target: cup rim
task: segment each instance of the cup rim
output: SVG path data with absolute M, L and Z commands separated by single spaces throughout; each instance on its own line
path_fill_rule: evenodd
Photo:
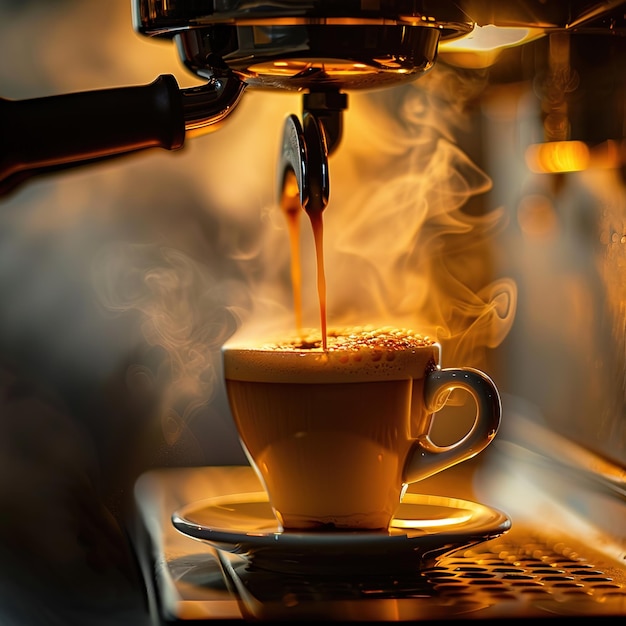
M 430 369 L 436 369 L 441 361 L 441 345 L 429 337 L 413 333 L 411 342 L 392 348 L 364 345 L 358 347 L 344 348 L 330 345 L 326 351 L 320 347 L 299 347 L 291 341 L 296 335 L 287 336 L 281 342 L 252 340 L 227 342 L 222 348 L 224 375 L 227 380 L 266 382 L 321 383 L 328 382 L 370 382 L 382 380 L 402 380 L 420 378 Z

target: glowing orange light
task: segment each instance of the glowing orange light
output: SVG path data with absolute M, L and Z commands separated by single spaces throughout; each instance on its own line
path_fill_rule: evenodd
M 472 517 L 471 512 L 464 515 L 454 516 L 435 519 L 417 520 L 395 519 L 393 520 L 392 524 L 393 528 L 418 529 L 446 527 L 453 525 L 459 525 L 468 522 Z
M 496 61 L 501 51 L 507 48 L 527 43 L 544 35 L 544 30 L 528 28 L 498 27 L 492 25 L 476 26 L 471 32 L 464 36 L 456 39 L 441 42 L 439 46 L 439 52 L 451 64 L 462 67 L 475 68 L 488 67 Z
M 582 141 L 555 141 L 530 145 L 526 151 L 526 163 L 530 170 L 537 173 L 560 173 L 586 170 L 589 165 L 590 157 L 589 147 Z
M 544 34 L 543 30 L 528 28 L 497 27 L 493 25 L 487 25 L 485 26 L 477 26 L 468 34 L 460 38 L 449 41 L 445 41 L 441 42 L 440 47 L 442 51 L 464 51 L 483 52 L 496 50 L 521 44 L 537 38 Z

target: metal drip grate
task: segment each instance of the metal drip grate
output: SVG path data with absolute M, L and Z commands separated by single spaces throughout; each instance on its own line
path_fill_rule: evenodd
M 144 477 L 140 502 L 143 523 L 158 551 L 159 559 L 145 558 L 146 580 L 155 575 L 154 604 L 164 624 L 180 624 L 203 615 L 208 623 L 217 618 L 283 621 L 426 622 L 499 618 L 610 617 L 622 624 L 626 615 L 626 553 L 623 498 L 578 479 L 577 473 L 571 490 L 563 480 L 549 486 L 550 473 L 540 466 L 541 487 L 552 486 L 556 507 L 549 507 L 553 500 L 536 491 L 537 501 L 519 497 L 516 507 L 503 508 L 517 511 L 510 530 L 502 535 L 437 558 L 410 571 L 403 567 L 402 575 L 376 571 L 371 567 L 349 574 L 342 568 L 315 575 L 296 567 L 291 572 L 263 570 L 235 553 L 208 548 L 174 531 L 170 514 L 183 502 L 193 502 L 211 486 L 220 485 L 224 493 L 259 488 L 251 468 L 234 467 L 230 468 L 197 468 L 155 471 Z M 579 517 L 569 510 L 559 518 L 563 502 L 572 503 L 587 516 Z M 512 469 L 527 480 L 531 473 L 527 465 Z M 513 456 L 508 453 L 503 471 L 511 466 Z M 154 556 L 154 547 L 139 553 Z M 589 484 L 595 488 L 586 492 L 583 488 Z M 180 492 L 182 484 L 189 491 Z
M 455 599 L 470 597 L 475 601 L 483 599 L 489 603 L 505 600 L 519 600 L 522 596 L 534 600 L 549 597 L 558 602 L 567 603 L 578 597 L 600 603 L 615 600 L 626 603 L 626 577 L 623 571 L 607 572 L 607 568 L 599 567 L 561 541 L 554 543 L 535 537 L 530 538 L 522 544 L 507 541 L 506 538 L 490 544 L 488 550 L 477 548 L 468 550 L 461 554 L 445 558 L 436 566 L 426 570 L 424 574 L 432 583 L 436 597 Z
M 275 576 L 240 564 L 236 569 L 240 584 L 239 591 L 273 606 L 309 608 L 321 603 L 342 603 L 367 600 L 370 607 L 392 603 L 397 607 L 404 607 L 408 619 L 417 616 L 435 618 L 447 615 L 499 616 L 506 615 L 626 615 L 626 570 L 593 549 L 574 541 L 539 536 L 533 529 L 518 529 L 501 537 L 441 558 L 433 565 L 411 575 L 399 577 L 364 576 L 358 581 L 341 579 L 337 577 Z

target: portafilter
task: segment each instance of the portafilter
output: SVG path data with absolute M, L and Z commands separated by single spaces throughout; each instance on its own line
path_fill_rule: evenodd
M 217 129 L 236 107 L 246 88 L 296 91 L 303 93 L 303 109 L 320 120 L 325 145 L 331 152 L 341 137 L 341 116 L 348 103 L 344 90 L 384 87 L 415 79 L 434 65 L 440 40 L 456 38 L 471 31 L 474 25 L 454 2 L 403 1 L 387 0 L 365 1 L 292 0 L 262 3 L 243 0 L 132 0 L 134 29 L 145 36 L 174 40 L 186 68 L 207 82 L 199 86 L 181 89 L 173 75 L 162 75 L 149 85 L 114 88 L 16 101 L 0 98 L 0 195 L 5 194 L 35 174 L 49 172 L 154 147 L 176 150 L 182 148 L 186 137 Z

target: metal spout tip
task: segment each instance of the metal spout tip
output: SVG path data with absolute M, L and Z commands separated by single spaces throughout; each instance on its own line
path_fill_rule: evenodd
M 294 114 L 288 116 L 285 121 L 279 159 L 278 177 L 279 195 L 283 209 L 287 211 L 297 210 L 298 206 L 310 214 L 322 212 L 327 205 L 329 197 L 329 189 L 328 152 L 323 127 L 315 115 L 305 111 L 303 115 L 303 125 Z

